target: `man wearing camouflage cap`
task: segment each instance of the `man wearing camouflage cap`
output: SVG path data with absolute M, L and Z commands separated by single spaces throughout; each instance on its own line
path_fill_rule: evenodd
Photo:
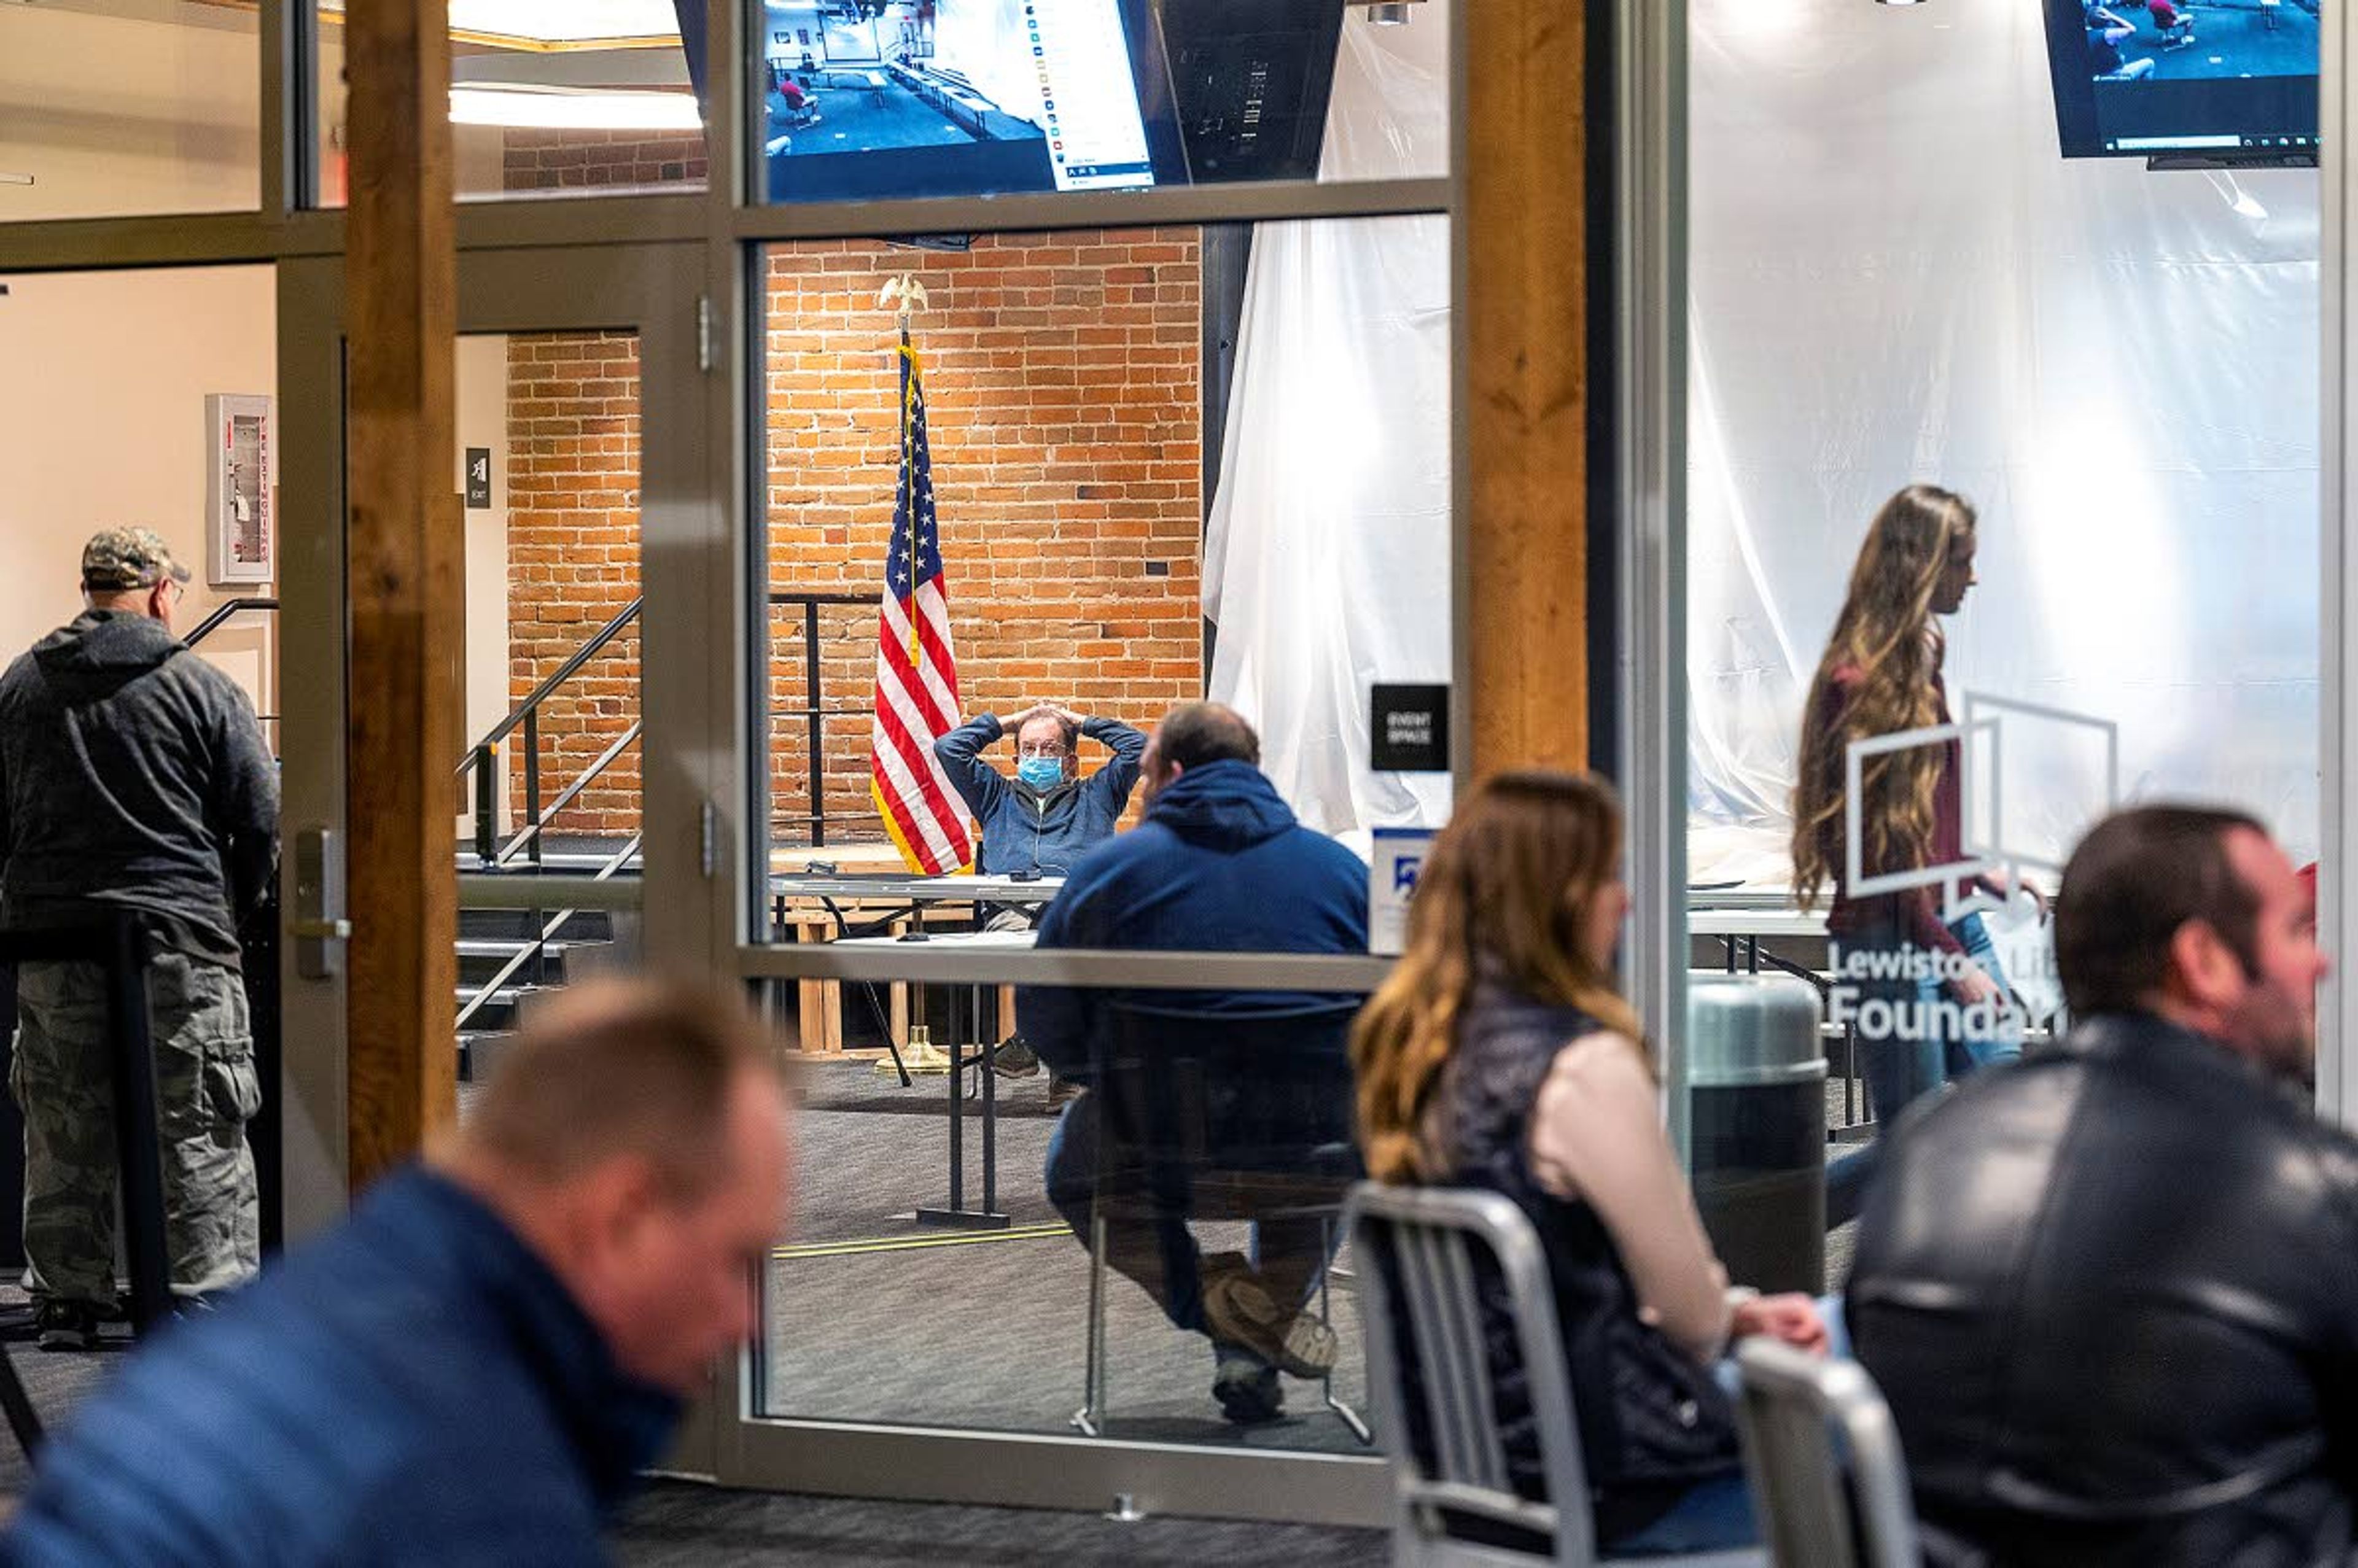
M 189 651 L 171 626 L 189 573 L 157 533 L 115 527 L 92 536 L 81 559 L 82 613 L 16 660 L 0 677 L 0 929 L 23 932 L 86 924 L 99 912 L 130 910 L 146 933 L 152 955 L 147 975 L 163 1149 L 167 1241 L 175 1295 L 192 1298 L 243 1282 L 258 1267 L 258 1211 L 254 1171 L 243 1128 L 261 1102 L 235 932 L 238 918 L 265 896 L 276 866 L 276 775 L 250 702 L 231 677 Z M 26 1120 L 25 1244 L 39 1303 L 38 1336 L 43 1348 L 88 1348 L 114 1300 L 115 1155 L 107 1083 L 107 1013 L 103 972 L 92 964 L 27 964 L 18 976 L 18 1030 L 9 1083 Z

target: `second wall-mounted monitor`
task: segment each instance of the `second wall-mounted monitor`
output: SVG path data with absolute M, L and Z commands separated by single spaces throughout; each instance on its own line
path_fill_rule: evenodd
M 2167 161 L 2296 162 L 2314 159 L 2318 135 L 2320 8 L 2333 0 L 2045 0 L 2049 51 L 2062 157 L 2141 157 Z
M 1196 183 L 1278 179 L 1314 179 L 1318 175 L 1341 27 L 1348 12 L 1335 0 L 1161 0 L 1163 37 L 1191 176 Z

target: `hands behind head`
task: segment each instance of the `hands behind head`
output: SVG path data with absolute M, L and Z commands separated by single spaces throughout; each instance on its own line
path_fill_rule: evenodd
M 1068 708 L 1048 701 L 1037 701 L 1005 722 L 1004 729 L 1011 733 L 1019 732 L 1024 725 L 1036 719 L 1044 717 L 1052 718 L 1076 727 L 1084 722 L 1083 716 Z
M 1812 1297 L 1797 1292 L 1753 1297 L 1737 1303 L 1732 1311 L 1730 1339 L 1765 1335 L 1812 1355 L 1826 1355 L 1830 1346 L 1828 1331 Z

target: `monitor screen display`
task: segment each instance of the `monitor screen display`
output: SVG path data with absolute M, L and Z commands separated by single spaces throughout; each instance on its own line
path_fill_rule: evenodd
M 1134 189 L 1185 179 L 1156 20 L 1143 0 L 770 0 L 765 6 L 765 161 L 773 200 L 795 200 Z
M 2046 0 L 2049 50 L 2063 157 L 2137 157 L 2227 161 L 2298 160 L 2317 149 L 2320 8 L 2326 0 Z
M 1198 184 L 1249 179 L 1311 179 L 1318 177 L 1343 13 L 1333 0 L 1163 0 L 1162 26 L 1191 177 Z

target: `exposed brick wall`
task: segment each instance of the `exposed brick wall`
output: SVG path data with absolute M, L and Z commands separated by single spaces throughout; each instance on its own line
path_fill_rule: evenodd
M 1010 714 L 1036 699 L 1055 700 L 1145 727 L 1173 703 L 1200 695 L 1200 258 L 1194 229 L 980 237 L 968 254 L 920 254 L 869 242 L 807 243 L 771 253 L 767 360 L 771 587 L 876 593 L 888 538 L 899 450 L 892 319 L 875 303 L 883 278 L 910 271 L 926 286 L 930 303 L 913 323 L 927 394 L 934 482 L 965 708 Z M 824 705 L 849 716 L 828 720 L 826 778 L 829 839 L 882 836 L 867 793 L 867 719 L 874 676 L 874 612 L 856 608 L 822 616 Z M 772 735 L 773 809 L 781 839 L 799 834 L 809 811 L 803 724 L 784 718 Z M 803 644 L 795 611 L 778 611 L 773 654 L 773 710 L 803 707 Z M 1103 760 L 1093 742 L 1084 742 L 1085 767 Z
M 634 334 L 519 335 L 509 341 L 509 624 L 512 697 L 519 702 L 639 593 L 640 372 Z M 537 754 L 545 806 L 623 733 L 639 714 L 639 638 L 635 626 L 619 636 L 553 694 L 539 712 Z M 640 753 L 633 745 L 551 824 L 556 832 L 629 833 L 639 827 Z M 515 819 L 525 818 L 523 732 L 510 740 L 507 762 Z
M 935 483 L 965 708 L 1007 714 L 1044 698 L 1146 726 L 1173 703 L 1200 695 L 1200 263 L 1194 229 L 982 237 L 968 254 L 916 253 L 864 241 L 801 243 L 769 254 L 765 352 L 771 588 L 860 596 L 860 602 L 819 611 L 828 842 L 881 839 L 866 774 L 879 589 L 898 465 L 897 384 L 891 316 L 875 303 L 885 276 L 914 272 L 931 297 L 913 327 L 925 368 Z M 519 698 L 637 590 L 637 379 L 633 339 L 516 339 L 511 348 L 511 562 L 514 684 Z M 542 778 L 549 794 L 616 736 L 637 710 L 635 640 L 582 673 L 543 720 Z M 771 612 L 773 813 L 781 843 L 807 838 L 807 741 L 802 611 L 781 606 Z M 625 831 L 636 824 L 635 752 L 557 824 L 568 830 Z M 1086 766 L 1103 757 L 1085 741 Z
M 503 137 L 503 187 L 510 191 L 610 186 L 662 185 L 705 181 L 708 171 L 707 144 L 701 132 L 668 133 L 636 131 L 510 129 Z

